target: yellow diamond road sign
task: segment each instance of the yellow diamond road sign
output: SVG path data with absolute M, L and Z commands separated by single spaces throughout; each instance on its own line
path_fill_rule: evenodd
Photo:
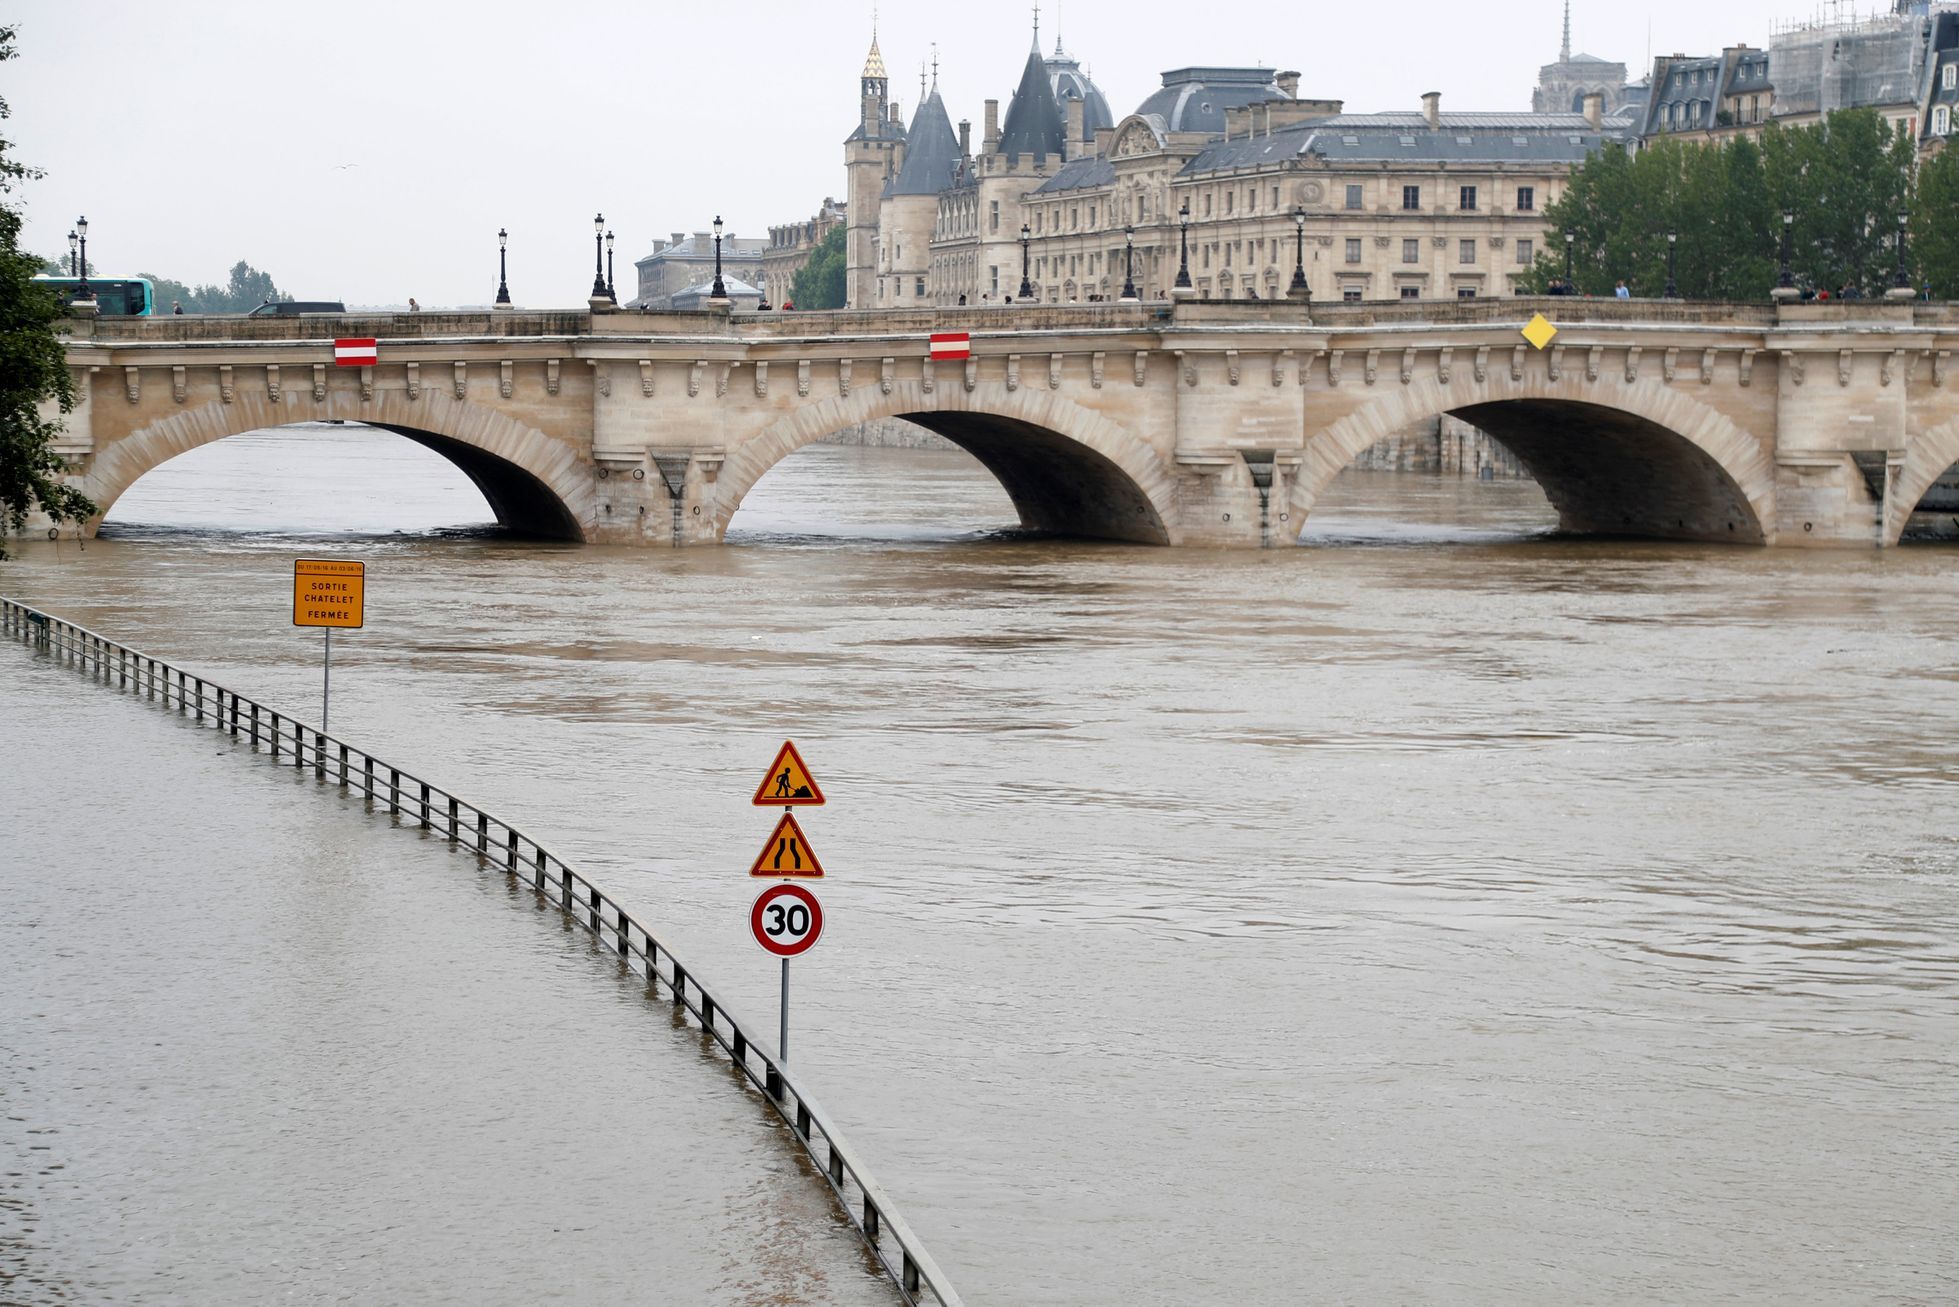
M 1558 330 L 1541 314 L 1536 314 L 1522 330 L 1522 334 L 1533 347 L 1540 351 L 1547 347 L 1551 340 L 1558 334 Z

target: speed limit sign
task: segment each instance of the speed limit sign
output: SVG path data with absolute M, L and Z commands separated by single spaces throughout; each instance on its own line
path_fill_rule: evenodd
M 770 886 L 755 899 L 751 912 L 751 930 L 756 943 L 768 954 L 785 959 L 803 954 L 815 945 L 821 935 L 824 921 L 822 908 L 815 895 L 801 885 L 785 883 Z

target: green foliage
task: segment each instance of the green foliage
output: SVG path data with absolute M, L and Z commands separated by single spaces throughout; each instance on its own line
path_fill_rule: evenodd
M 138 274 L 152 282 L 155 298 L 155 313 L 166 315 L 171 312 L 173 303 L 181 303 L 186 313 L 246 313 L 266 302 L 282 302 L 294 298 L 274 285 L 272 277 L 241 260 L 230 269 L 228 285 L 221 287 L 207 284 L 193 289 L 184 283 L 150 273 Z
M 1912 262 L 1919 271 L 1917 283 L 1921 288 L 1928 286 L 1934 299 L 1959 299 L 1959 228 L 1952 216 L 1959 213 L 1959 149 L 1948 145 L 1920 169 L 1912 212 Z
M 835 309 L 844 307 L 846 300 L 846 226 L 840 223 L 829 231 L 792 282 L 791 301 L 797 310 Z
M 44 261 L 18 248 L 22 221 L 10 198 L 22 183 L 41 175 L 9 157 L 11 142 L 0 138 L 0 526 L 16 532 L 24 527 L 27 511 L 36 504 L 57 521 L 79 521 L 96 513 L 96 506 L 80 492 L 58 480 L 67 468 L 51 447 L 62 426 L 48 411 L 69 412 L 76 401 L 62 342 L 54 327 L 63 310 L 54 292 L 33 282 Z M 0 63 L 14 57 L 14 27 L 0 25 Z M 5 101 L 0 99 L 0 121 L 10 115 Z
M 1622 278 L 1636 297 L 1662 295 L 1667 273 L 1667 231 L 1678 232 L 1676 285 L 1680 296 L 1691 299 L 1747 300 L 1764 298 L 1779 273 L 1780 213 L 1786 208 L 1796 213 L 1793 266 L 1800 284 L 1835 293 L 1846 287 L 1877 296 L 1892 284 L 1897 215 L 1911 203 L 1913 144 L 1902 132 L 1893 132 L 1874 109 L 1833 113 L 1825 123 L 1795 128 L 1768 125 L 1758 143 L 1745 137 L 1714 145 L 1660 138 L 1635 155 L 1610 145 L 1573 171 L 1569 187 L 1544 215 L 1552 236 L 1524 284 L 1539 293 L 1564 274 L 1563 232 L 1573 231 L 1573 280 L 1579 294 L 1610 296 Z M 1916 206 L 1923 212 L 1931 200 L 1922 196 Z M 1950 197 L 1937 212 L 1952 213 Z

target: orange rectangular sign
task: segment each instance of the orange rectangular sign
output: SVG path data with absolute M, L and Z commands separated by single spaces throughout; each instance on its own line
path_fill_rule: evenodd
M 364 625 L 364 563 L 334 560 L 300 559 L 295 561 L 293 625 L 304 627 L 359 628 Z

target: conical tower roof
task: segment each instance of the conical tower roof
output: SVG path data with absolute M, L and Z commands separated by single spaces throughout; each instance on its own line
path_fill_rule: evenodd
M 862 76 L 866 79 L 887 79 L 888 75 L 875 34 L 867 56 Z
M 1065 128 L 1044 61 L 1038 51 L 1030 53 L 1018 88 L 1008 109 L 998 148 L 1012 160 L 1023 154 L 1030 154 L 1039 159 L 1049 155 L 1064 156 Z
M 938 90 L 934 88 L 921 104 L 910 126 L 903 168 L 886 193 L 890 195 L 935 195 L 951 186 L 962 157 L 958 140 Z

